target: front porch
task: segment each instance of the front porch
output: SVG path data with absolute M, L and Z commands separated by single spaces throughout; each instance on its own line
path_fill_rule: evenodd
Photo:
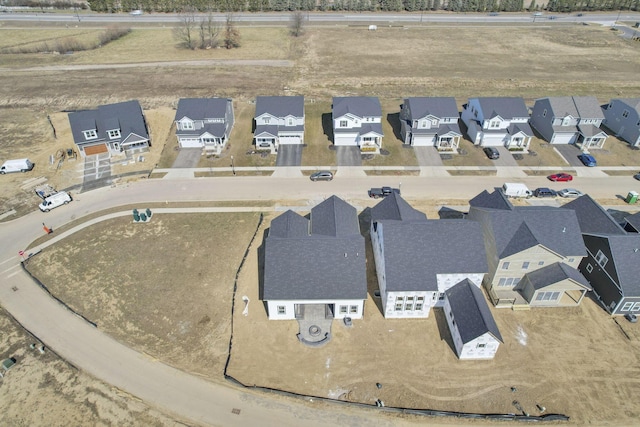
M 299 326 L 299 332 L 296 336 L 300 342 L 308 346 L 317 347 L 324 345 L 331 340 L 331 327 L 334 315 L 334 309 L 333 304 L 295 304 L 295 316 Z
M 436 145 L 435 145 L 438 152 L 449 153 L 457 153 L 459 146 L 460 136 L 448 135 L 441 136 L 437 136 Z

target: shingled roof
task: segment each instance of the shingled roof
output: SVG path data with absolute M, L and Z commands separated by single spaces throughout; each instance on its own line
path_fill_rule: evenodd
M 481 290 L 467 279 L 466 279 L 452 287 L 445 292 L 447 298 L 463 343 L 468 343 L 481 336 L 488 333 L 501 342 L 503 342 L 501 335 L 483 294 Z
M 573 210 L 577 216 L 581 232 L 586 234 L 621 235 L 626 234 L 625 230 L 618 223 L 605 209 L 588 195 L 583 195 L 565 204 L 560 208 Z
M 401 195 L 394 191 L 392 193 L 383 199 L 371 209 L 371 222 L 383 220 L 414 221 L 419 221 L 426 220 L 427 218 L 426 214 L 415 209 L 400 196 Z

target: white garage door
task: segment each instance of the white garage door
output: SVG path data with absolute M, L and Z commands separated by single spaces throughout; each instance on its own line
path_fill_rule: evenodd
M 567 134 L 563 134 L 557 133 L 551 138 L 553 139 L 549 142 L 552 144 L 571 144 L 576 142 L 576 135 L 575 133 Z
M 183 148 L 196 148 L 201 147 L 203 146 L 199 139 L 195 138 L 181 138 L 180 141 L 180 146 Z
M 412 137 L 412 145 L 417 146 L 434 146 L 435 144 L 435 136 L 431 135 L 415 135 L 415 133 Z
M 335 135 L 334 133 L 334 145 L 338 146 L 342 145 L 343 146 L 355 146 L 357 145 L 356 140 L 356 135 Z
M 484 146 L 502 146 L 504 145 L 503 138 L 504 140 L 504 135 L 500 134 L 496 135 L 497 134 L 484 134 L 482 140 L 481 145 Z
M 279 141 L 280 144 L 301 144 L 301 140 L 299 136 L 295 135 L 296 136 L 290 135 L 282 135 L 284 136 L 280 136 Z

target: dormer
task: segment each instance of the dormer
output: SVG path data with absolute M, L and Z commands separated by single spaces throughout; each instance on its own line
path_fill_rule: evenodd
M 195 129 L 195 125 L 194 121 L 187 117 L 184 117 L 178 122 L 180 126 L 181 131 L 182 130 L 193 130 Z
M 97 130 L 95 129 L 90 129 L 88 130 L 84 130 L 83 133 L 85 139 L 88 140 L 96 139 L 97 137 Z

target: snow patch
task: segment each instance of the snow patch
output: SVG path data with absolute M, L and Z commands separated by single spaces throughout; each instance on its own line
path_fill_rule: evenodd
M 517 326 L 517 332 L 515 337 L 521 345 L 526 346 L 528 337 L 527 333 L 525 332 L 521 326 Z

